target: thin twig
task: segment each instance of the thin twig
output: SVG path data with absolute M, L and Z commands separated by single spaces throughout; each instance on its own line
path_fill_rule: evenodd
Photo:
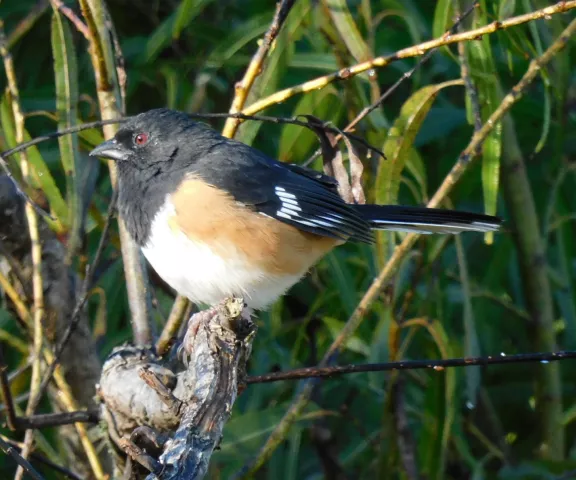
M 72 127 L 40 136 L 34 138 L 28 141 L 19 143 L 14 147 L 5 151 L 0 153 L 0 167 L 5 174 L 12 182 L 19 194 L 25 199 L 28 204 L 32 205 L 37 213 L 52 220 L 55 220 L 49 213 L 45 211 L 33 201 L 25 191 L 21 188 L 11 172 L 5 158 L 16 153 L 21 152 L 30 147 L 51 139 L 59 138 L 64 135 L 75 133 L 88 129 L 116 123 L 122 123 L 127 120 L 123 117 L 122 119 L 102 120 Z
M 26 473 L 35 480 L 43 480 L 43 478 L 25 458 L 12 446 L 6 442 L 0 437 L 0 448 L 8 455 L 13 458 L 15 462 L 19 465 L 19 469 Z
M 473 114 L 474 126 L 474 131 L 478 131 L 482 126 L 482 121 L 479 101 L 478 92 L 471 77 L 470 67 L 468 61 L 466 53 L 466 44 L 463 42 L 459 42 L 457 47 L 460 64 L 461 77 L 464 81 L 466 92 L 470 100 Z M 459 15 L 460 9 L 460 0 L 454 0 L 454 5 L 456 14 Z M 462 33 L 462 22 L 458 27 L 458 31 Z
M 89 32 L 87 27 L 81 19 L 76 15 L 74 11 L 63 3 L 62 0 L 50 0 L 50 2 L 54 8 L 58 10 L 62 15 L 68 18 L 71 23 L 75 26 L 76 30 L 80 32 L 84 37 L 85 39 L 90 40 Z
M 242 110 L 244 114 L 254 114 L 272 105 L 284 102 L 295 95 L 320 89 L 339 80 L 344 80 L 374 68 L 381 68 L 401 59 L 415 57 L 425 54 L 428 50 L 464 41 L 471 41 L 483 35 L 489 34 L 542 18 L 547 18 L 552 15 L 565 12 L 576 8 L 576 0 L 565 0 L 548 7 L 501 21 L 496 21 L 476 29 L 445 37 L 445 36 L 400 50 L 390 55 L 382 56 L 338 71 L 277 92 L 254 103 Z
M 97 267 L 100 262 L 104 249 L 107 244 L 111 222 L 116 206 L 118 192 L 114 189 L 109 205 L 104 226 L 102 231 L 97 249 L 92 262 L 88 267 L 86 273 L 82 286 L 79 298 L 74 308 L 69 324 L 60 339 L 59 343 L 54 350 L 54 357 L 45 374 L 39 389 L 40 394 L 40 398 L 46 390 L 61 356 L 68 342 L 82 318 L 80 314 L 84 306 L 88 299 L 94 276 Z
M 145 451 L 128 438 L 122 438 L 119 445 L 129 457 L 150 472 L 154 474 L 159 474 L 162 470 L 162 465 Z
M 18 428 L 37 429 L 46 428 L 65 425 L 69 425 L 80 422 L 85 423 L 97 423 L 99 420 L 99 415 L 97 411 L 80 410 L 78 411 L 71 411 L 59 413 L 39 414 L 29 417 L 18 417 L 17 422 Z
M 61 474 L 63 479 L 64 478 L 71 480 L 83 480 L 73 472 L 55 463 L 44 456 L 35 452 L 31 452 L 31 459 L 32 459 Z M 7 444 L 18 450 L 22 448 L 22 444 L 6 437 L 0 434 L 0 440 L 4 441 Z
M 0 341 L 0 389 L 2 396 L 2 400 L 5 407 L 7 424 L 9 429 L 15 431 L 18 427 L 18 421 L 15 409 L 12 395 L 8 379 L 6 372 L 8 367 L 5 361 L 3 351 L 3 346 Z
M 384 153 L 379 149 L 373 146 L 361 137 L 352 133 L 343 131 L 336 127 L 331 126 L 328 122 L 322 123 L 321 125 L 317 124 L 312 125 L 308 122 L 299 120 L 295 117 L 276 117 L 261 115 L 248 115 L 244 113 L 213 113 L 211 114 L 187 114 L 193 118 L 207 119 L 216 118 L 230 118 L 246 120 L 251 120 L 267 122 L 278 124 L 289 124 L 307 128 L 314 131 L 314 128 L 321 128 L 326 131 L 338 134 L 340 139 L 344 136 L 353 141 L 362 145 L 369 150 L 384 158 Z M 307 117 L 305 114 L 300 116 Z
M 246 71 L 242 80 L 235 85 L 235 95 L 230 109 L 230 113 L 237 113 L 241 111 L 245 103 L 249 93 L 256 79 L 263 72 L 263 65 L 267 55 L 274 41 L 278 35 L 289 13 L 296 0 L 280 0 L 276 6 L 276 11 L 272 21 L 258 49 L 254 55 Z M 240 123 L 238 118 L 229 118 L 226 122 L 223 131 L 223 135 L 230 138 L 233 138 Z
M 139 375 L 146 383 L 146 384 L 152 388 L 163 402 L 169 409 L 173 415 L 179 417 L 184 406 L 184 403 L 175 396 L 172 392 L 158 377 L 149 367 L 140 367 Z
M 536 362 L 545 363 L 570 359 L 576 359 L 576 351 L 561 351 L 557 352 L 550 352 L 506 355 L 503 353 L 493 356 L 468 357 L 433 360 L 406 360 L 393 362 L 369 364 L 302 368 L 256 376 L 251 376 L 246 379 L 246 384 L 266 383 L 289 380 L 298 380 L 310 378 L 332 377 L 338 375 L 368 372 L 395 371 L 405 370 L 430 369 L 437 371 L 451 367 L 465 367 L 482 366 Z
M 437 207 L 449 193 L 468 168 L 483 142 L 496 123 L 501 120 L 519 98 L 545 65 L 549 63 L 556 54 L 563 49 L 570 37 L 576 30 L 576 20 L 573 20 L 560 36 L 546 51 L 542 56 L 533 60 L 522 78 L 505 97 L 481 129 L 474 134 L 468 145 L 460 155 L 456 163 L 430 201 L 427 207 Z M 418 238 L 419 234 L 407 234 L 401 244 L 397 246 L 388 262 L 369 288 L 345 325 L 326 353 L 320 366 L 325 366 L 333 360 L 360 325 L 365 315 L 372 304 L 379 296 L 385 283 L 389 281 L 404 257 Z M 310 380 L 305 383 L 299 394 L 267 440 L 256 457 L 239 472 L 238 478 L 248 478 L 265 463 L 277 446 L 281 443 L 292 424 L 300 417 L 301 413 L 307 404 L 313 389 L 314 382 Z M 576 2 L 563 2 L 572 8 L 576 6 Z
M 346 133 L 351 131 L 367 116 L 386 101 L 397 89 L 403 82 L 411 78 L 416 71 L 429 59 L 436 50 L 436 48 L 432 48 L 426 52 L 412 68 L 406 72 L 391 86 L 373 103 L 363 109 L 358 114 L 342 131 L 335 139 L 339 142 L 344 135 L 350 135 Z M 455 22 L 450 29 L 444 34 L 443 39 L 455 31 L 461 24 L 474 10 L 477 6 L 477 2 L 474 2 L 472 6 L 462 15 L 457 17 Z M 308 165 L 321 155 L 321 149 L 318 149 L 310 158 L 303 163 L 304 167 Z
M 28 12 L 28 13 L 9 34 L 7 38 L 7 49 L 11 50 L 14 45 L 35 25 L 37 21 L 46 11 L 49 5 L 49 0 L 39 0 Z
M 41 354 L 43 339 L 42 321 L 44 316 L 44 294 L 42 274 L 42 246 L 40 241 L 37 215 L 32 205 L 26 203 L 25 210 L 31 244 L 32 270 L 33 302 L 34 307 L 33 316 L 33 356 L 32 371 L 30 383 L 30 398 L 26 410 L 27 417 L 33 415 L 36 407 L 35 401 L 38 395 L 41 381 Z M 15 125 L 15 135 L 17 143 L 23 142 L 25 135 L 24 116 L 21 108 L 19 92 L 13 60 L 10 53 L 6 47 L 6 40 L 3 27 L 3 23 L 0 19 L 0 50 L 3 60 L 7 83 L 11 98 L 11 104 Z M 26 152 L 21 152 L 20 157 L 20 164 L 23 178 L 26 183 L 30 184 L 30 167 Z M 25 436 L 25 443 L 21 453 L 23 459 L 27 459 L 32 449 L 33 439 L 33 430 L 27 430 Z M 23 467 L 19 467 L 15 478 L 21 478 L 24 472 Z
M 14 147 L 0 153 L 0 160 L 16 153 L 48 140 L 55 139 L 65 135 L 77 133 L 88 129 L 97 128 L 107 125 L 122 123 L 126 122 L 128 118 L 118 118 L 120 119 L 101 120 L 71 127 L 54 132 L 38 136 L 28 141 L 20 143 Z

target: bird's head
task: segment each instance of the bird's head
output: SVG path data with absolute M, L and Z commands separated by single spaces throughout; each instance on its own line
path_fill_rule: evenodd
M 206 137 L 213 137 L 217 133 L 204 125 L 194 121 L 186 113 L 165 109 L 154 109 L 128 119 L 117 132 L 114 137 L 102 143 L 91 151 L 89 155 L 106 158 L 117 162 L 124 167 L 144 170 L 150 167 L 173 161 L 177 155 L 182 155 L 189 159 L 193 158 L 204 149 L 206 142 Z

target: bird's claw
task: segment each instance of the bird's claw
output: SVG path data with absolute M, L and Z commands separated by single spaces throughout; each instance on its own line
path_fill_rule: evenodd
M 184 337 L 180 345 L 177 350 L 177 356 L 183 363 L 188 368 L 189 358 L 192 352 L 196 335 L 201 326 L 215 317 L 218 313 L 218 310 L 215 306 L 210 308 L 196 313 L 189 318 L 187 329 Z

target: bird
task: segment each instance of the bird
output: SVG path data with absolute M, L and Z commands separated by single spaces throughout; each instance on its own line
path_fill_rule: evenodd
M 347 242 L 373 243 L 373 230 L 453 234 L 466 231 L 489 232 L 499 230 L 501 218 L 476 213 L 412 206 L 357 204 L 346 203 L 337 193 L 337 180 L 315 170 L 278 161 L 243 143 L 223 136 L 208 125 L 194 120 L 186 113 L 163 108 L 158 108 L 130 117 L 112 138 L 95 147 L 89 154 L 116 162 L 118 175 L 118 210 L 127 230 L 157 274 L 179 294 L 198 304 L 213 306 L 232 297 L 241 297 L 250 310 L 265 310 L 299 281 L 320 259 L 334 248 Z

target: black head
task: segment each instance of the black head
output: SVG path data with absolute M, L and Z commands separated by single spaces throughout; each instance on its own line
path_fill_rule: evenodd
M 185 113 L 164 109 L 156 109 L 132 117 L 121 127 L 113 138 L 102 143 L 89 154 L 114 160 L 118 166 L 119 192 L 118 207 L 128 230 L 138 244 L 144 245 L 149 235 L 152 220 L 163 204 L 167 195 L 174 192 L 188 173 L 194 172 L 196 162 L 216 143 L 220 142 L 222 137 L 214 130 L 200 123 L 195 122 Z
M 220 136 L 215 131 L 204 125 L 193 121 L 189 116 L 184 113 L 167 109 L 155 109 L 130 118 L 118 131 L 113 138 L 101 144 L 91 151 L 89 155 L 107 158 L 118 162 L 123 165 L 119 170 L 132 169 L 146 170 L 151 167 L 156 168 L 162 164 L 173 161 L 181 149 L 189 160 L 203 152 L 206 147 L 206 141 Z

